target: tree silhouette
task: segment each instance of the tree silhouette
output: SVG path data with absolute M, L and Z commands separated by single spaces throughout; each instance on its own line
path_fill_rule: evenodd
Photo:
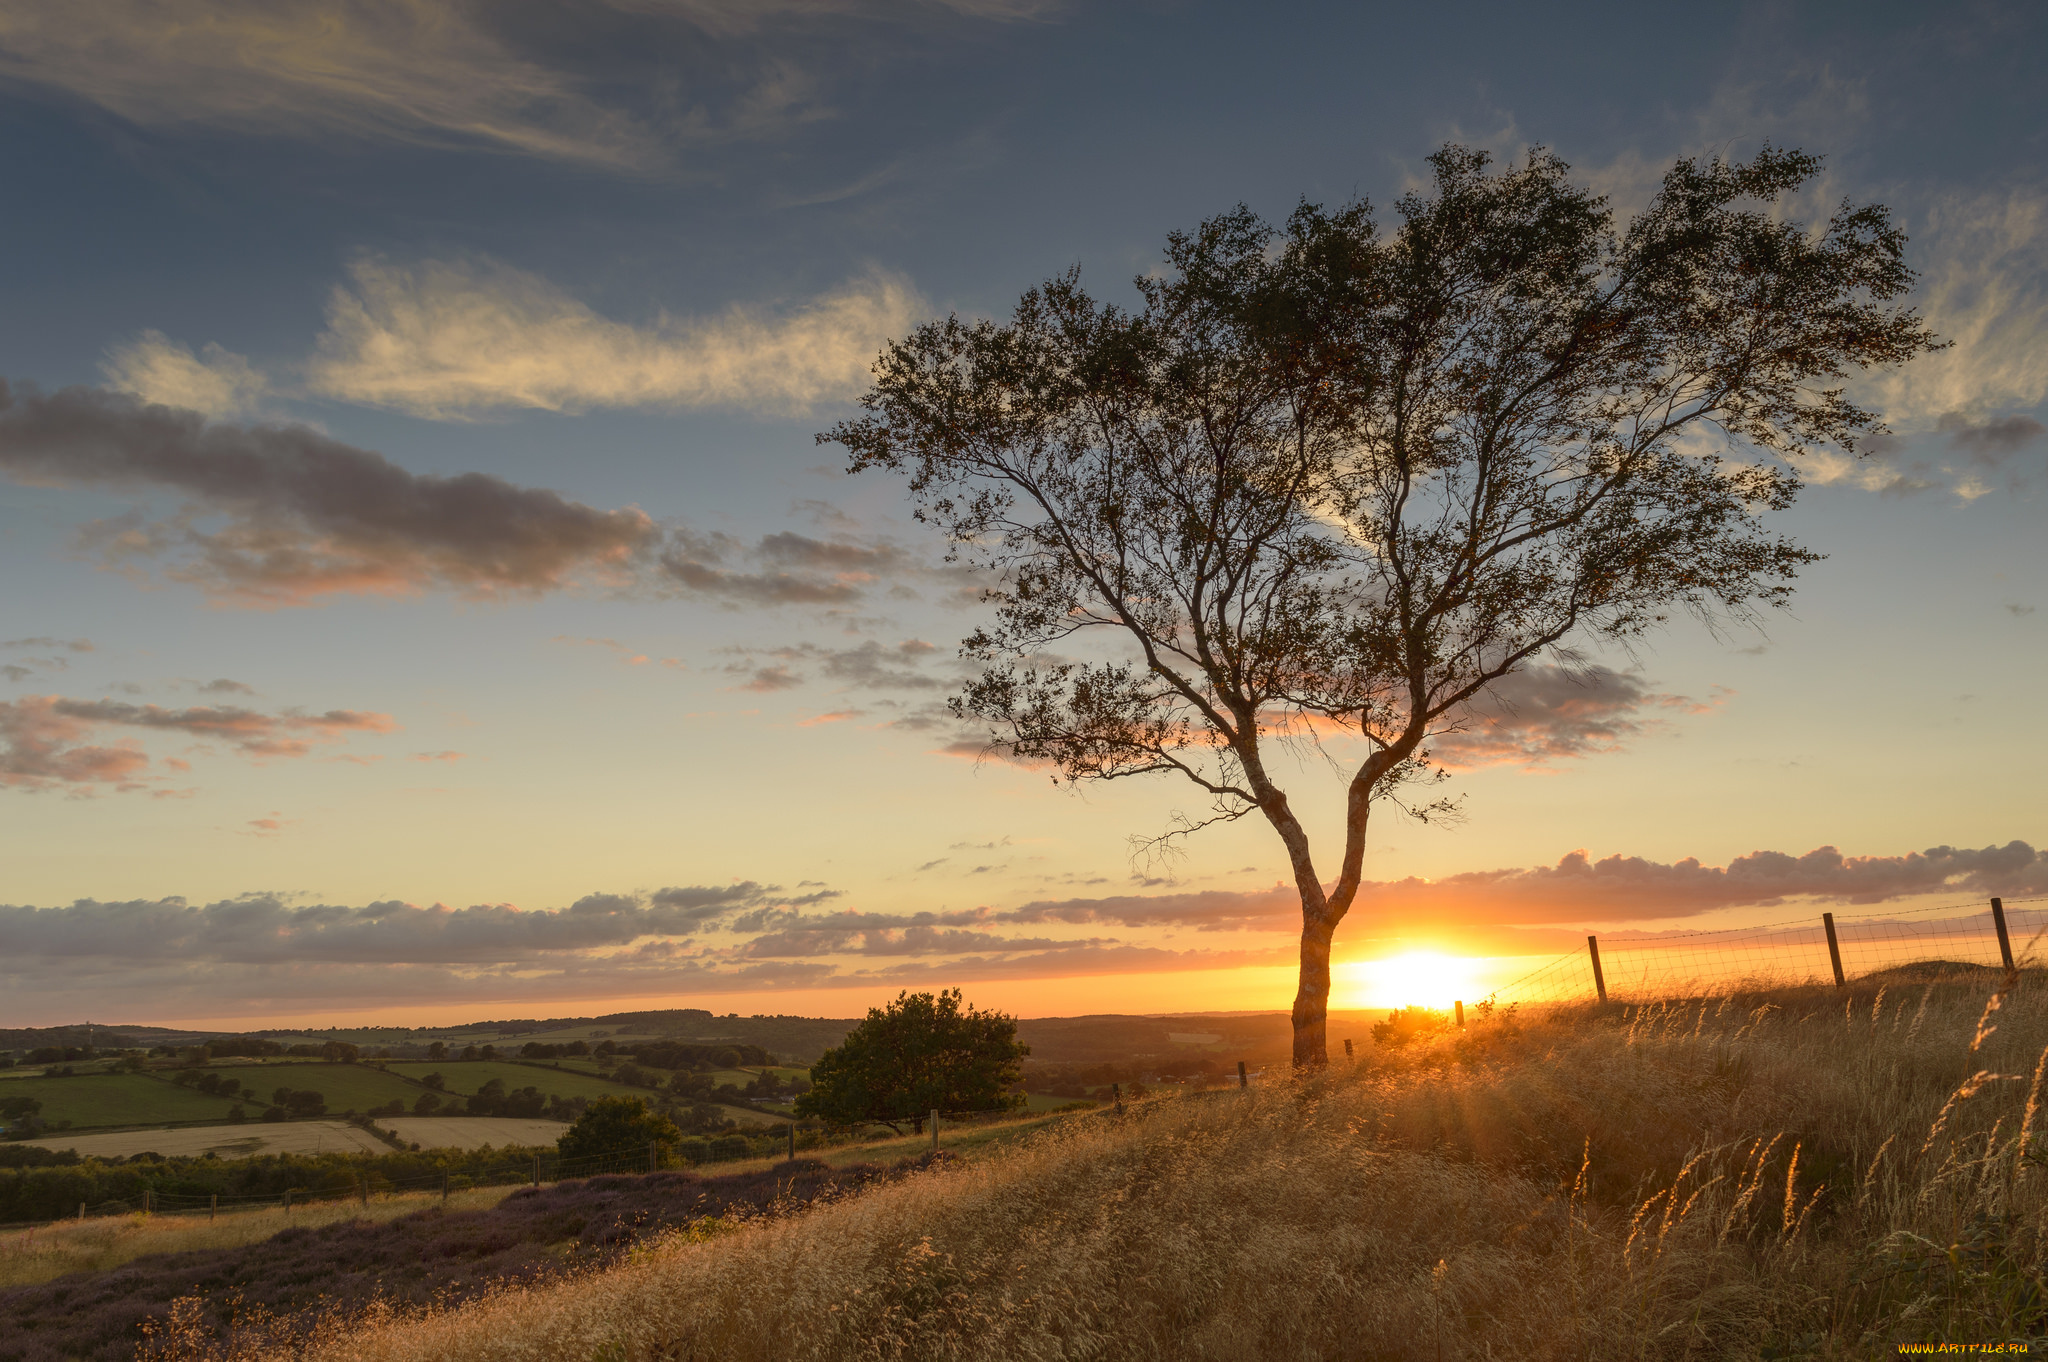
M 1447 810 L 1429 740 L 1466 722 L 1475 697 L 1540 655 L 1576 664 L 1575 644 L 1634 641 L 1680 607 L 1719 623 L 1786 602 L 1796 570 L 1817 556 L 1762 525 L 1798 492 L 1798 459 L 1828 444 L 1851 453 L 1882 425 L 1843 392 L 1851 371 L 1904 362 L 1934 342 L 1909 306 L 1903 236 L 1882 206 L 1843 205 L 1815 230 L 1787 216 L 1785 201 L 1818 173 L 1817 157 L 1768 147 L 1746 162 L 1679 160 L 1647 207 L 1617 232 L 1609 207 L 1544 151 L 1494 173 L 1485 154 L 1451 145 L 1432 156 L 1433 184 L 1399 201 L 1397 226 L 1383 235 L 1364 202 L 1331 212 L 1305 203 L 1278 229 L 1241 207 L 1168 239 L 1166 274 L 1136 281 L 1143 305 L 1131 312 L 1093 299 L 1074 270 L 1024 295 L 1009 323 L 939 319 L 885 350 L 861 416 L 818 437 L 847 447 L 851 468 L 907 471 L 918 517 L 946 533 L 950 556 L 989 573 L 993 619 L 962 645 L 985 670 L 951 702 L 957 715 L 985 723 L 991 748 L 1074 782 L 1176 772 L 1209 795 L 1206 814 L 1182 817 L 1154 843 L 1258 812 L 1286 846 L 1302 909 L 1294 1062 L 1323 1064 L 1331 939 L 1358 895 L 1370 812 L 1383 800 L 1424 818 Z M 1326 882 L 1274 762 L 1277 747 L 1339 741 L 1347 771 L 1337 875 Z

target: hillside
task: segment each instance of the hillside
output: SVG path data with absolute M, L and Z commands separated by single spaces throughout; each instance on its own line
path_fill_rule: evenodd
M 510 1292 L 455 1310 L 353 1325 L 306 1355 L 354 1362 L 579 1357 L 710 1359 L 869 1358 L 1811 1358 L 1886 1355 L 1895 1341 L 2020 1339 L 2048 1327 L 2039 1225 L 2048 1189 L 2035 1123 L 2048 1000 L 2034 980 L 1989 1016 L 1980 984 L 1813 990 L 1627 1010 L 1575 1009 L 1528 1021 L 1491 1019 L 1304 1080 L 1136 1103 L 1125 1116 L 1080 1114 L 1025 1147 L 710 1238 L 686 1235 L 605 1274 Z

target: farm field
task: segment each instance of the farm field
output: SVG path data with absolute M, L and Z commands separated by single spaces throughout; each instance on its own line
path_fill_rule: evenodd
M 423 1090 L 371 1065 L 319 1062 L 289 1064 L 272 1062 L 255 1069 L 245 1069 L 235 1073 L 245 1086 L 254 1089 L 266 1104 L 277 1087 L 321 1092 L 329 1112 L 364 1111 L 397 1100 L 410 1104 Z
M 113 1126 L 181 1121 L 222 1121 L 237 1102 L 184 1088 L 152 1075 L 99 1073 L 60 1078 L 27 1078 L 10 1080 L 4 1091 L 7 1097 L 32 1097 L 42 1101 L 41 1120 L 51 1124 L 68 1121 L 75 1127 Z
M 404 1116 L 378 1119 L 379 1127 L 391 1130 L 406 1142 L 419 1144 L 423 1149 L 445 1148 L 476 1149 L 486 1147 L 553 1145 L 569 1127 L 566 1123 L 537 1119 L 498 1117 L 470 1117 Z
M 642 1091 L 586 1073 L 501 1061 L 475 1061 L 447 1060 L 389 1063 L 390 1073 L 417 1081 L 438 1072 L 445 1081 L 445 1093 L 464 1096 L 474 1094 L 494 1078 L 502 1082 L 507 1092 L 535 1086 L 545 1096 L 593 1098 Z M 414 1085 L 407 1090 L 408 1106 L 423 1090 Z
M 56 1150 L 72 1149 L 82 1157 L 123 1158 L 147 1151 L 172 1156 L 205 1156 L 209 1151 L 224 1159 L 283 1153 L 316 1153 L 333 1151 L 388 1152 L 390 1147 L 359 1128 L 337 1119 L 270 1123 L 257 1121 L 235 1124 L 78 1134 L 58 1133 L 20 1143 Z

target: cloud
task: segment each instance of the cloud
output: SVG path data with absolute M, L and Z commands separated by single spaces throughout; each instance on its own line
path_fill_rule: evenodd
M 61 671 L 69 669 L 70 661 L 65 652 L 77 653 L 94 651 L 93 645 L 84 639 L 67 641 L 49 637 L 36 637 L 0 642 L 0 650 L 52 649 L 44 656 L 24 657 L 19 661 L 0 664 L 0 677 L 11 683 L 18 683 L 41 671 Z
M 1903 428 L 1925 427 L 1954 412 L 1979 418 L 1988 413 L 2036 406 L 2048 399 L 2048 357 L 2038 339 L 2048 328 L 2048 192 L 2029 186 L 1992 194 L 1944 196 L 1929 205 L 1915 240 L 1915 262 L 1923 277 L 1914 297 L 1932 327 L 1952 344 L 1948 350 L 1922 357 L 1876 381 L 1885 412 Z
M 56 712 L 53 697 L 32 697 L 16 702 L 0 702 L 0 769 L 0 785 L 31 791 L 63 786 L 79 793 L 90 793 L 103 784 L 124 791 L 144 788 L 140 780 L 150 763 L 146 752 L 132 739 L 102 746 L 88 741 L 91 723 Z
M 546 279 L 490 260 L 429 261 L 407 267 L 365 257 L 330 297 L 327 326 L 306 369 L 307 388 L 318 395 L 438 419 L 466 419 L 510 409 L 577 411 L 595 408 L 679 409 L 712 406 L 792 414 L 864 389 L 873 359 L 888 339 L 905 331 L 929 309 L 906 279 L 886 273 L 870 274 L 781 314 L 737 306 L 714 318 L 659 318 L 644 327 L 605 318 Z
M 256 693 L 254 688 L 244 683 L 225 678 L 217 678 L 211 681 L 198 685 L 197 689 L 203 693 L 232 694 L 243 694 L 252 695 Z
M 1936 422 L 1936 430 L 1947 436 L 1950 447 L 1995 466 L 2014 454 L 2038 442 L 2048 428 L 2033 418 L 2015 415 L 1975 422 L 1957 413 L 1947 413 Z
M 934 644 L 911 638 L 890 646 L 871 640 L 849 649 L 832 649 L 809 643 L 772 647 L 731 647 L 722 651 L 739 659 L 724 667 L 729 674 L 742 675 L 756 671 L 756 659 L 774 658 L 777 664 L 755 674 L 773 673 L 777 678 L 772 690 L 801 685 L 806 678 L 789 670 L 794 666 L 813 667 L 845 689 L 930 691 L 947 688 L 952 682 L 917 670 L 921 663 L 938 652 Z M 899 720 L 891 726 L 919 728 Z
M 53 637 L 43 636 L 10 640 L 0 642 L 0 648 L 15 649 L 59 649 L 76 653 L 95 652 L 95 646 L 88 640 L 82 639 L 64 640 Z
M 1668 864 L 1617 854 L 1595 861 L 1584 850 L 1569 853 L 1552 866 L 1469 872 L 1431 881 L 1417 878 L 1363 884 L 1349 921 L 1356 929 L 1431 929 L 1662 920 L 1733 908 L 1771 906 L 1802 899 L 1849 904 L 1871 904 L 1931 895 L 1979 898 L 2048 894 L 2048 855 L 2018 841 L 1974 850 L 1943 846 L 1898 856 L 1846 856 L 1830 845 L 1798 856 L 1759 850 L 1714 868 L 1691 858 Z M 1201 930 L 1299 930 L 1299 899 L 1291 884 L 1263 889 L 1036 901 L 1008 910 L 983 910 L 987 924 L 1115 925 L 1128 928 L 1191 927 Z
M 61 787 L 86 794 L 105 784 L 122 791 L 140 789 L 151 760 L 132 737 L 105 746 L 92 741 L 102 730 L 123 728 L 175 733 L 221 744 L 245 756 L 260 759 L 302 757 L 317 745 L 335 742 L 354 732 L 392 732 L 397 726 L 387 714 L 336 709 L 315 715 L 292 709 L 273 715 L 233 706 L 203 706 L 174 709 L 107 700 L 88 701 L 47 694 L 0 705 L 0 784 L 33 791 Z M 188 764 L 170 759 L 168 769 L 188 769 Z
M 848 540 L 820 540 L 788 532 L 768 534 L 751 545 L 723 533 L 700 533 L 679 529 L 672 532 L 658 559 L 657 573 L 663 586 L 733 609 L 797 605 L 841 606 L 859 602 L 884 574 L 910 574 L 920 570 L 911 558 L 893 546 L 863 544 Z
M 516 54 L 504 35 L 485 26 L 493 11 L 441 0 L 366 0 L 344 5 L 308 0 L 107 0 L 84 8 L 58 0 L 15 0 L 0 17 L 0 73 L 11 81 L 56 89 L 143 126 L 222 128 L 247 134 L 359 140 L 494 150 L 620 169 L 648 168 L 666 161 L 658 131 L 580 91 L 570 75 Z
M 257 894 L 196 906 L 180 898 L 107 902 L 83 899 L 65 907 L 0 906 L 0 957 L 17 963 L 105 960 L 125 967 L 151 960 L 256 965 L 328 963 L 463 965 L 515 965 L 569 953 L 624 947 L 646 938 L 687 937 L 729 912 L 776 899 L 778 888 L 749 881 L 730 885 L 671 887 L 645 894 L 591 894 L 562 909 L 525 911 L 505 903 L 456 908 L 383 901 L 360 906 L 296 905 L 275 894 Z
M 1206 931 L 1299 929 L 1300 901 L 1292 886 L 1276 885 L 1270 889 L 1250 892 L 1212 891 L 1158 895 L 1124 895 L 1099 898 L 1037 901 L 990 915 L 992 921 L 1023 924 L 1055 922 L 1070 925 L 1116 925 L 1132 928 L 1191 926 Z
M 231 353 L 216 344 L 208 344 L 199 354 L 153 330 L 146 330 L 134 341 L 111 351 L 101 367 L 111 387 L 140 397 L 145 402 L 191 410 L 216 418 L 252 415 L 262 407 L 271 387 L 267 378 L 253 369 L 246 358 Z
M 164 576 L 196 585 L 222 603 L 249 606 L 304 605 L 333 594 L 409 594 L 439 585 L 472 597 L 528 595 L 562 588 L 581 578 L 615 578 L 653 547 L 658 533 L 650 518 L 636 509 L 600 511 L 554 493 L 475 473 L 446 477 L 413 474 L 375 453 L 351 447 L 305 427 L 209 423 L 199 413 L 144 403 L 130 395 L 74 386 L 45 395 L 29 385 L 13 391 L 0 379 L 0 472 L 29 485 L 170 491 L 188 499 L 184 511 L 153 522 L 138 512 L 85 527 L 80 542 L 110 567 L 167 559 Z
M 817 727 L 864 717 L 865 711 L 854 709 L 825 712 L 799 721 L 799 727 Z
M 1712 708 L 1684 697 L 1654 692 L 1638 677 L 1598 666 L 1576 671 L 1540 664 L 1509 675 L 1472 706 L 1461 731 L 1445 733 L 1431 741 L 1432 756 L 1444 766 L 1458 770 L 1511 762 L 1538 769 L 1555 761 L 1616 751 L 1629 741 L 1660 730 L 1665 724 L 1653 711 L 1700 713 Z
M 803 678 L 790 673 L 785 667 L 773 666 L 753 670 L 746 681 L 732 688 L 739 691 L 764 694 L 795 688 L 803 684 Z
M 466 754 L 451 749 L 432 752 L 422 752 L 413 754 L 407 759 L 417 763 L 444 763 L 451 764 L 465 759 Z

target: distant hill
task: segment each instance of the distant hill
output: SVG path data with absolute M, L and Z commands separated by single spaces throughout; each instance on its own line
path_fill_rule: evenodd
M 89 1024 L 0 1030 L 0 1050 L 23 1052 L 49 1046 L 108 1049 L 185 1045 L 238 1033 L 287 1043 L 338 1039 L 367 1048 L 388 1047 L 398 1054 L 439 1041 L 455 1046 L 490 1044 L 514 1048 L 529 1040 L 660 1038 L 686 1042 L 726 1042 L 758 1046 L 793 1064 L 807 1065 L 843 1040 L 859 1019 L 769 1015 L 716 1014 L 706 1009 L 682 1008 L 541 1019 L 509 1019 L 426 1027 L 256 1028 L 246 1032 L 208 1031 L 127 1024 Z M 1292 1030 L 1288 1013 L 1154 1014 L 1103 1014 L 1019 1019 L 1019 1038 L 1032 1048 L 1031 1060 L 1038 1064 L 1092 1064 L 1136 1061 L 1199 1052 L 1263 1063 L 1286 1055 Z M 1367 1014 L 1332 1013 L 1331 1030 L 1333 1049 L 1344 1035 L 1365 1036 Z

